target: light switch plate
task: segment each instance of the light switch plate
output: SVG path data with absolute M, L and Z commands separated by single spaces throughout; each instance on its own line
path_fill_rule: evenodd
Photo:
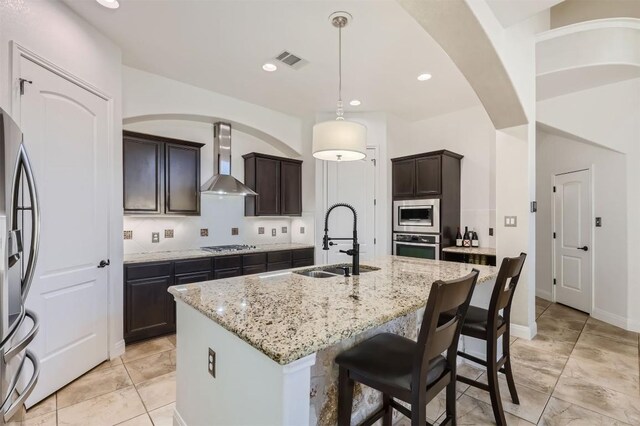
M 595 226 L 598 227 L 602 227 L 602 218 L 600 217 L 596 217 L 595 220 Z
M 494 228 L 489 228 L 489 236 L 493 236 L 494 234 Z
M 239 228 L 235 227 L 231 228 L 231 234 L 234 235 L 234 236 L 239 234 Z
M 258 234 L 262 235 L 263 234 L 265 233 L 265 228 L 263 227 L 259 227 L 258 230 Z
M 300 234 L 304 234 L 305 232 L 305 228 L 306 227 L 302 226 L 300 228 Z
M 504 226 L 507 227 L 517 227 L 517 216 L 505 216 L 504 219 Z
M 285 226 L 281 228 L 281 233 L 286 234 L 287 232 L 287 227 Z
M 210 348 L 208 348 L 208 372 L 214 379 L 216 376 L 215 370 L 216 371 L 215 365 L 216 361 L 216 353 Z
M 152 243 L 159 243 L 160 241 L 160 233 L 158 232 L 153 232 L 152 235 Z
M 276 235 L 276 228 L 272 228 L 272 236 L 275 237 Z

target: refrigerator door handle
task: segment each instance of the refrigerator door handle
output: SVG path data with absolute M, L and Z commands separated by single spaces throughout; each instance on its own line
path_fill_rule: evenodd
M 18 372 L 11 383 L 7 397 L 0 408 L 0 413 L 3 418 L 3 422 L 8 422 L 18 411 L 20 409 L 35 387 L 39 376 L 40 368 L 39 362 L 35 356 L 30 350 L 26 350 L 25 355 L 21 362 Z M 11 403 L 11 398 L 16 391 L 18 379 L 24 367 L 24 361 L 28 358 L 33 366 L 33 373 L 31 378 L 16 400 Z
M 5 352 L 4 349 L 7 344 L 9 344 L 15 335 L 16 331 L 20 328 L 23 322 L 26 315 L 26 311 L 24 305 L 21 305 L 20 310 L 19 316 L 17 320 L 13 322 L 9 329 L 7 331 L 6 337 L 4 337 L 0 343 L 0 350 L 3 354 Z
M 19 149 L 18 158 L 14 175 L 13 206 L 14 206 L 13 219 L 13 229 L 18 229 L 18 217 L 16 207 L 19 201 L 20 177 L 24 173 L 28 189 L 31 206 L 31 214 L 32 224 L 31 241 L 27 263 L 21 286 L 23 303 L 25 302 L 33 279 L 39 250 L 40 232 L 40 210 L 39 203 L 35 181 L 30 161 L 23 143 Z
M 32 311 L 27 309 L 26 312 L 25 317 L 29 317 L 32 321 L 33 325 L 31 329 L 22 339 L 22 340 L 4 352 L 4 362 L 7 363 L 12 358 L 19 353 L 29 345 L 34 338 L 39 328 L 39 321 L 37 315 Z M 23 323 L 23 320 L 19 322 Z

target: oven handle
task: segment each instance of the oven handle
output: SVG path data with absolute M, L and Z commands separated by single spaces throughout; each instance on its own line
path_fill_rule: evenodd
M 436 247 L 436 248 L 441 245 L 438 243 L 414 243 L 399 241 L 394 241 L 395 244 L 401 244 L 415 246 L 419 246 Z

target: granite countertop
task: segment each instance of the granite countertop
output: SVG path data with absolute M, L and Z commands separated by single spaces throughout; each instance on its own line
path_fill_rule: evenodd
M 180 250 L 170 251 L 154 252 L 127 254 L 124 257 L 124 264 L 141 263 L 159 261 L 176 260 L 203 257 L 212 257 L 264 252 L 286 250 L 290 250 L 310 248 L 314 248 L 313 245 L 293 243 L 280 243 L 276 244 L 267 244 L 257 245 L 252 249 L 242 250 L 230 252 L 217 253 L 199 249 Z
M 470 254 L 492 256 L 496 256 L 496 249 L 487 247 L 459 247 L 454 246 L 448 247 L 442 249 L 443 252 L 455 253 L 464 254 Z
M 474 267 L 480 270 L 479 284 L 497 277 L 496 267 L 394 256 L 385 256 L 370 262 L 362 262 L 363 266 L 379 267 L 378 271 L 366 272 L 354 277 L 311 278 L 286 271 L 239 277 L 170 287 L 169 292 L 279 363 L 284 365 L 350 337 L 425 307 L 432 282 L 439 279 L 448 280 L 467 275 Z M 302 270 L 311 268 L 296 268 Z

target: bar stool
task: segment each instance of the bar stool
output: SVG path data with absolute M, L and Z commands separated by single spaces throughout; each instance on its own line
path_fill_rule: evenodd
M 505 374 L 511 398 L 514 404 L 520 404 L 516 389 L 510 359 L 510 315 L 512 302 L 515 291 L 526 257 L 526 253 L 521 253 L 519 257 L 505 258 L 502 262 L 492 293 L 488 310 L 470 305 L 462 329 L 462 335 L 472 337 L 486 341 L 486 361 L 460 351 L 457 353 L 462 357 L 487 367 L 487 384 L 458 375 L 456 380 L 489 392 L 494 415 L 497 425 L 507 425 L 501 401 L 498 377 L 498 372 Z M 502 357 L 497 360 L 497 354 L 498 339 L 502 335 Z M 444 321 L 452 317 L 452 313 L 444 313 L 440 321 Z M 499 310 L 503 311 L 501 316 Z
M 455 387 L 457 348 L 461 328 L 479 273 L 475 268 L 470 274 L 460 279 L 445 282 L 438 280 L 432 285 L 417 342 L 395 334 L 381 333 L 339 354 L 334 361 L 339 365 L 338 426 L 350 426 L 355 381 L 381 391 L 383 395 L 383 406 L 367 418 L 361 425 L 371 425 L 382 417 L 384 426 L 391 426 L 393 408 L 410 418 L 412 425 L 426 425 L 426 405 L 446 387 L 446 420 L 441 424 L 455 424 L 456 391 Z M 447 311 L 456 313 L 445 323 L 438 325 L 440 314 Z M 410 410 L 399 403 L 396 399 L 412 404 Z M 446 358 L 441 355 L 446 350 Z

